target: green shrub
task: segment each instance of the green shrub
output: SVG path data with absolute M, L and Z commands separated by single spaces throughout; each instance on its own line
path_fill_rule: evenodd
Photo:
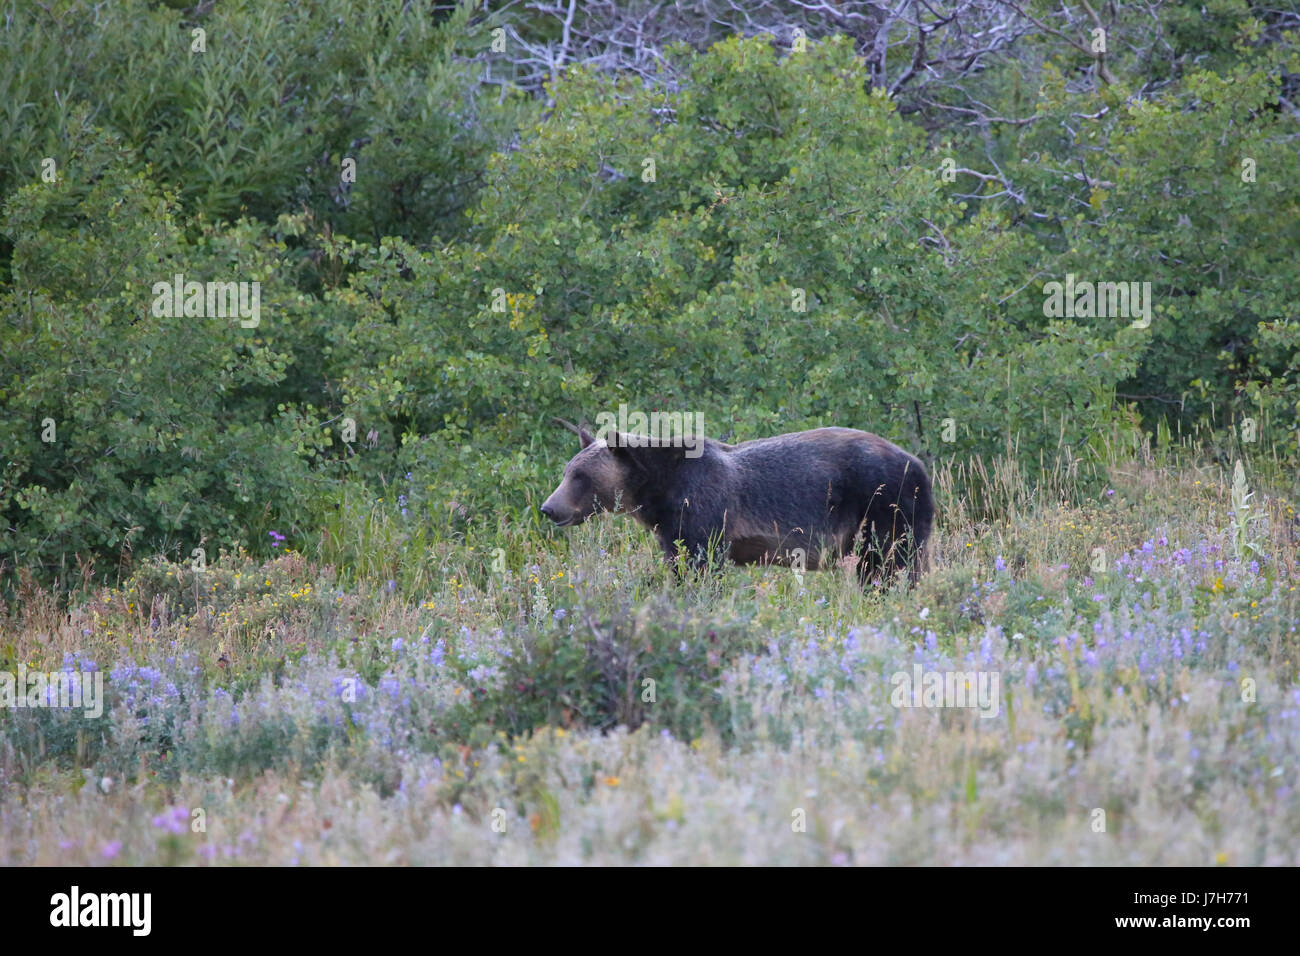
M 43 158 L 67 162 L 67 112 L 78 103 L 90 106 L 98 124 L 119 132 L 161 183 L 176 191 L 187 211 L 222 220 L 250 214 L 272 224 L 281 213 L 310 211 L 314 220 L 369 239 L 398 234 L 422 242 L 457 231 L 478 182 L 486 152 L 507 135 L 523 104 L 513 99 L 503 108 L 476 94 L 470 66 L 460 54 L 486 42 L 486 25 L 470 26 L 471 4 L 462 4 L 438 20 L 425 5 L 395 5 L 379 0 L 316 0 L 269 4 L 240 0 L 180 10 L 141 0 L 99 5 L 85 0 L 57 0 L 50 4 L 15 4 L 0 20 L 0 136 L 8 147 L 0 164 L 0 197 L 39 178 Z M 358 161 L 355 183 L 343 183 L 341 165 L 348 156 Z M 195 30 L 203 30 L 203 51 L 196 50 Z
M 82 118 L 76 149 L 57 184 L 36 183 L 19 190 L 5 206 L 3 227 L 14 243 L 14 284 L 0 295 L 9 322 L 0 327 L 0 447 L 4 448 L 0 549 L 16 566 L 53 572 L 77 554 L 83 559 L 131 552 L 190 556 L 194 548 L 259 544 L 287 516 L 305 516 L 316 483 L 310 463 L 329 443 L 312 406 L 287 403 L 292 365 L 318 352 L 307 300 L 283 273 L 282 246 L 267 228 L 245 221 L 186 239 L 173 197 L 154 186 L 112 136 L 89 129 Z M 246 329 L 238 316 L 228 318 L 157 314 L 154 283 L 171 284 L 177 272 L 192 280 L 260 282 L 260 325 Z

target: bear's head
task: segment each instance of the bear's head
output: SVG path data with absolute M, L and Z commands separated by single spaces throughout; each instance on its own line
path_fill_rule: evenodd
M 685 449 L 661 444 L 646 437 L 613 432 L 608 439 L 595 437 L 586 429 L 563 422 L 579 435 L 581 449 L 567 464 L 560 484 L 541 506 L 541 513 L 561 527 L 580 524 L 599 511 L 615 511 L 636 514 L 639 508 L 639 496 L 649 488 L 662 483 L 685 459 Z

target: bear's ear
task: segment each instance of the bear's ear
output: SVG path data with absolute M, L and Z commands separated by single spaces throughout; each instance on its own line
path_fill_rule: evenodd
M 584 449 L 595 442 L 595 438 L 585 428 L 574 424 L 566 420 L 558 418 L 552 418 L 553 421 L 578 435 L 580 442 L 580 448 Z
M 647 473 L 661 472 L 674 467 L 685 459 L 686 448 L 679 443 L 662 443 L 644 436 L 615 432 L 608 436 L 607 443 L 610 451 L 617 459 Z

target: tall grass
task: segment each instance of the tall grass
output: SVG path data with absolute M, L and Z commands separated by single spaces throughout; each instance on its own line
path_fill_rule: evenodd
M 606 517 L 560 533 L 531 522 L 403 515 L 398 502 L 347 494 L 310 548 L 265 561 L 223 553 L 204 570 L 165 561 L 145 562 L 117 586 L 95 588 L 69 604 L 29 581 L 4 619 L 0 668 L 100 669 L 109 703 L 98 721 L 47 709 L 0 709 L 0 860 L 12 863 L 462 863 L 655 862 L 1295 864 L 1300 832 L 1295 753 L 1300 741 L 1298 535 L 1294 501 L 1247 471 L 1252 520 L 1237 521 L 1232 461 L 1158 445 L 1092 462 L 1098 483 L 1079 478 L 1083 463 L 1066 455 L 1030 476 L 1008 458 L 934 467 L 940 511 L 930 572 L 917 587 L 863 592 L 849 567 L 800 575 L 787 568 L 734 568 L 679 584 L 646 532 L 627 519 Z M 992 719 L 961 708 L 898 708 L 891 700 L 891 678 L 919 664 L 928 670 L 997 673 L 1002 692 Z M 174 822 L 198 808 L 207 824 L 201 832 Z

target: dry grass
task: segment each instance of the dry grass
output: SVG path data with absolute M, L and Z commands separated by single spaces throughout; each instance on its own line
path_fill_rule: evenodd
M 741 568 L 686 587 L 673 584 L 645 535 L 628 523 L 598 521 L 567 538 L 499 537 L 507 567 L 494 569 L 492 548 L 446 544 L 417 586 L 343 582 L 332 566 L 291 553 L 266 564 L 228 555 L 200 575 L 178 565 L 150 565 L 120 589 L 101 588 L 71 609 L 27 584 L 0 641 L 8 660 L 47 669 L 90 658 L 108 673 L 112 708 L 98 721 L 75 725 L 47 712 L 0 711 L 0 860 L 11 864 L 668 863 L 1295 865 L 1300 859 L 1297 523 L 1293 502 L 1268 496 L 1251 557 L 1232 553 L 1230 474 L 1220 467 L 1172 469 L 1148 458 L 1109 464 L 1109 486 L 1093 497 L 1071 492 L 1072 472 L 1030 494 L 1015 468 L 999 462 L 936 471 L 943 512 L 931 572 L 916 589 L 864 594 L 848 574 Z M 898 708 L 891 700 L 891 678 L 918 663 L 928 670 L 997 673 L 1002 693 L 992 719 L 963 708 Z M 597 656 L 604 674 L 654 678 L 660 696 L 609 711 L 645 720 L 637 729 L 585 725 L 603 697 L 571 682 Z M 554 721 L 511 736 L 486 720 L 521 719 L 515 699 L 567 701 Z M 340 701 L 339 682 L 355 678 L 365 686 L 355 705 Z M 538 686 L 517 692 L 505 674 L 536 676 Z M 390 574 L 393 555 L 374 557 L 374 568 Z M 406 546 L 385 528 L 383 547 Z

